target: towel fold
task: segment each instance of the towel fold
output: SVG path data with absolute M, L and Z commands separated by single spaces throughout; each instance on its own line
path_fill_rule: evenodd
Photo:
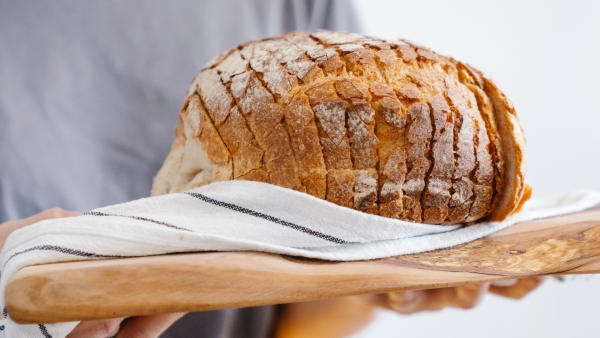
M 0 337 L 18 337 L 63 338 L 76 326 L 77 322 L 42 325 L 18 325 L 11 321 L 5 308 L 4 291 L 9 277 L 24 266 L 57 262 L 166 254 L 170 253 L 204 251 L 259 251 L 330 260 L 348 261 L 371 259 L 422 252 L 449 247 L 475 240 L 520 222 L 578 212 L 600 204 L 600 193 L 588 192 L 570 194 L 558 201 L 547 203 L 528 201 L 523 211 L 500 222 L 480 223 L 466 227 L 457 225 L 447 226 L 414 223 L 372 215 L 338 206 L 306 194 L 268 184 L 248 181 L 228 181 L 215 183 L 185 192 L 143 199 L 97 209 L 77 217 L 43 221 L 16 231 L 8 237 L 1 254 L 0 304 L 4 315 L 0 323 Z

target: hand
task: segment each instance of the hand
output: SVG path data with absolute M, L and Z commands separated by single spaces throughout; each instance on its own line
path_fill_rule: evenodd
M 104 320 L 84 321 L 78 324 L 72 332 L 66 338 L 100 338 L 113 337 L 122 338 L 133 337 L 156 338 L 176 321 L 184 315 L 184 313 L 175 313 L 171 314 L 163 314 L 140 317 L 108 319 Z M 54 208 L 21 220 L 11 221 L 0 224 L 0 250 L 4 245 L 6 240 L 11 233 L 16 230 L 43 220 L 77 216 L 79 212 L 68 211 L 58 208 Z
M 4 245 L 6 240 L 11 233 L 19 229 L 24 227 L 38 222 L 44 220 L 59 218 L 70 217 L 79 215 L 79 212 L 68 211 L 58 208 L 52 208 L 44 211 L 40 213 L 24 219 L 12 221 L 10 221 L 0 224 L 0 249 L 2 249 Z
M 492 293 L 511 298 L 519 299 L 523 297 L 542 283 L 544 277 L 534 277 L 530 278 L 525 278 L 514 281 L 507 281 L 489 284 L 491 283 L 425 290 L 418 290 L 398 292 L 370 296 L 373 303 L 382 307 L 393 310 L 402 314 L 408 314 L 423 311 L 439 310 L 448 307 L 452 307 L 466 309 L 472 308 L 479 304 L 483 297 L 488 291 Z
M 511 298 L 521 298 L 534 289 L 542 283 L 543 277 L 522 278 L 515 281 L 470 285 L 437 289 L 405 291 L 382 294 L 344 297 L 299 303 L 286 304 L 282 309 L 276 330 L 275 337 L 280 338 L 337 338 L 344 337 L 358 331 L 370 323 L 377 313 L 377 309 L 384 308 L 390 309 L 402 314 L 408 314 L 423 311 L 439 310 L 446 307 L 451 307 L 467 309 L 475 307 L 482 299 L 484 295 L 488 292 Z
M 124 338 L 136 337 L 151 338 L 157 338 L 176 321 L 182 317 L 185 313 L 173 313 L 169 314 L 162 314 L 139 317 L 121 318 L 90 321 L 84 321 L 77 325 L 76 328 L 65 338 L 105 338 L 109 337 Z

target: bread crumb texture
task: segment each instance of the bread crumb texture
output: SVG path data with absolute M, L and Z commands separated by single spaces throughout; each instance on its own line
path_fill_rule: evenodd
M 298 32 L 246 43 L 219 55 L 209 62 L 194 79 L 188 91 L 172 150 L 155 179 L 152 194 L 157 195 L 182 191 L 216 181 L 249 180 L 265 182 L 307 193 L 338 205 L 377 215 L 410 221 L 434 224 L 472 223 L 483 219 L 502 220 L 517 209 L 525 191 L 526 151 L 525 139 L 513 106 L 508 99 L 493 83 L 472 67 L 405 40 L 389 40 L 342 32 L 319 31 L 315 33 Z

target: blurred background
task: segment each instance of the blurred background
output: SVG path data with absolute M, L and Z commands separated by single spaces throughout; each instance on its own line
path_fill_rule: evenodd
M 598 174 L 600 167 L 600 106 L 596 101 L 600 96 L 600 1 L 543 1 L 539 0 L 515 1 L 430 1 L 354 0 L 364 33 L 377 36 L 405 38 L 427 46 L 440 53 L 471 64 L 493 79 L 507 94 L 515 105 L 527 138 L 529 167 L 527 180 L 534 187 L 533 199 L 552 199 L 577 189 L 600 190 Z M 598 337 L 597 316 L 600 311 L 600 278 L 581 277 L 565 282 L 549 280 L 520 302 L 489 295 L 473 310 L 448 310 L 404 316 L 385 311 L 375 322 L 351 338 L 386 337 L 563 337 Z

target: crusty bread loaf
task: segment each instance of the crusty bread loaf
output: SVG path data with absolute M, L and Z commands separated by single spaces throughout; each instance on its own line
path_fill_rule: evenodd
M 411 221 L 438 224 L 468 223 L 487 217 L 492 220 L 502 220 L 517 208 L 525 190 L 526 144 L 515 110 L 506 96 L 488 79 L 472 67 L 407 41 L 379 39 L 355 34 L 320 31 L 313 34 L 300 32 L 243 44 L 218 56 L 207 64 L 192 82 L 182 109 L 172 150 L 154 181 L 152 196 L 181 191 L 216 181 L 235 180 L 261 181 L 304 192 L 339 205 L 374 214 Z

